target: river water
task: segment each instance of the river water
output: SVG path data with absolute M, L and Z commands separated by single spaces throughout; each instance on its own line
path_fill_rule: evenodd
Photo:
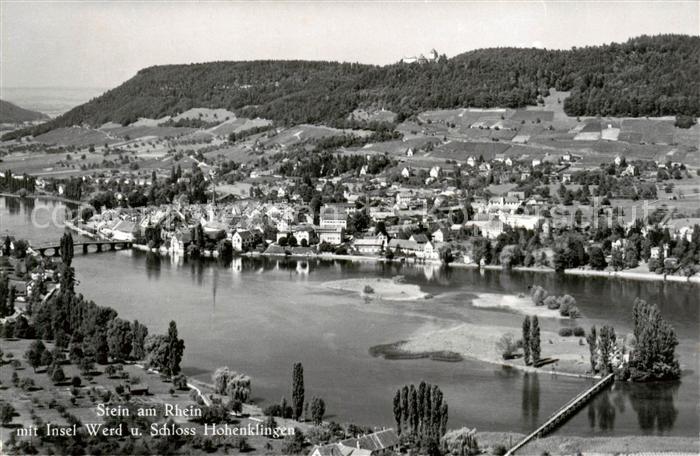
M 508 312 L 475 308 L 469 302 L 480 293 L 518 294 L 534 283 L 543 286 L 552 293 L 573 295 L 584 316 L 582 326 L 612 324 L 620 335 L 631 332 L 631 303 L 637 296 L 659 305 L 664 316 L 675 326 L 681 343 L 677 350 L 683 370 L 682 382 L 647 385 L 618 384 L 601 394 L 556 432 L 562 434 L 589 436 L 634 435 L 639 434 L 697 436 L 700 426 L 698 417 L 699 383 L 697 370 L 699 333 L 698 287 L 693 285 L 604 279 L 547 274 L 472 270 L 332 261 L 300 261 L 280 259 L 234 259 L 231 264 L 197 261 L 179 262 L 135 251 L 77 255 L 74 261 L 79 291 L 99 304 L 114 307 L 123 318 L 141 320 L 155 332 L 166 332 L 169 320 L 175 320 L 186 345 L 183 367 L 186 374 L 207 381 L 215 368 L 224 365 L 252 376 L 254 399 L 264 405 L 291 396 L 292 363 L 300 361 L 304 364 L 306 395 L 324 397 L 330 419 L 373 425 L 392 425 L 392 394 L 403 384 L 425 381 L 440 385 L 450 406 L 449 427 L 470 426 L 481 430 L 527 432 L 591 383 L 587 380 L 546 373 L 528 374 L 473 360 L 451 363 L 423 360 L 390 361 L 369 356 L 370 346 L 400 340 L 427 326 L 442 327 L 464 322 L 512 326 L 517 334 L 522 317 Z M 62 229 L 37 227 L 62 208 L 60 202 L 0 199 L 0 234 L 11 232 L 39 243 L 60 238 Z M 393 277 L 399 275 L 436 297 L 430 300 L 399 302 L 363 301 L 357 295 L 329 290 L 322 286 L 325 281 L 365 277 Z M 543 329 L 558 330 L 561 322 L 541 318 Z

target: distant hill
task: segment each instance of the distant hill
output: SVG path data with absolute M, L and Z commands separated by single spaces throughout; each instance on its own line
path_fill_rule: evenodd
M 635 116 L 687 115 L 700 116 L 700 37 L 680 35 L 660 35 L 634 38 L 624 43 L 562 50 L 503 48 L 475 50 L 448 59 L 444 56 L 427 63 L 400 63 L 383 66 L 331 62 L 287 61 L 214 62 L 198 64 L 157 66 L 144 69 L 125 83 L 41 126 L 10 135 L 37 134 L 57 127 L 81 124 L 99 125 L 110 120 L 127 125 L 140 117 L 159 118 L 199 107 L 228 109 L 240 116 L 269 118 L 281 124 L 319 123 L 339 127 L 349 126 L 348 114 L 359 108 L 374 106 L 397 112 L 399 121 L 426 109 L 462 107 L 518 107 L 534 103 L 552 87 L 572 93 L 563 106 L 569 115 Z
M 8 101 L 0 100 L 0 123 L 18 123 L 39 120 L 49 119 L 48 115 L 42 113 L 29 110 L 22 108 Z

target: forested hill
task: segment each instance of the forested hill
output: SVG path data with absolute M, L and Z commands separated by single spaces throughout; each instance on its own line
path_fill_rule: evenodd
M 551 87 L 572 92 L 565 104 L 566 113 L 573 115 L 634 116 L 654 116 L 683 114 L 700 116 L 700 37 L 676 35 L 633 38 L 625 43 L 572 49 L 567 51 L 512 48 L 485 49 L 468 52 L 448 59 L 443 56 L 434 62 L 378 66 L 330 62 L 285 61 L 217 62 L 199 64 L 158 66 L 144 69 L 124 84 L 36 129 L 33 133 L 62 126 L 86 123 L 96 125 L 111 121 L 127 124 L 141 117 L 158 118 L 196 107 L 226 108 L 244 116 L 258 116 L 284 123 L 321 123 L 338 125 L 357 107 L 378 106 L 398 112 L 400 119 L 426 109 L 466 106 L 479 107 L 515 107 L 536 103 L 537 97 Z
M 0 123 L 17 123 L 48 119 L 48 116 L 42 113 L 29 110 L 20 107 L 8 101 L 0 100 Z

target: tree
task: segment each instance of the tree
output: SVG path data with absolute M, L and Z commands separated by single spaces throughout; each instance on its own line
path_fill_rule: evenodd
M 632 269 L 636 268 L 639 264 L 639 255 L 636 246 L 630 241 L 625 248 L 624 259 L 624 263 L 626 268 Z
M 145 341 L 148 334 L 148 328 L 137 320 L 135 320 L 132 325 L 132 349 L 130 355 L 131 359 L 139 360 L 144 359 L 146 355 L 145 350 Z
M 554 249 L 554 255 L 553 260 L 554 268 L 556 272 L 563 272 L 569 265 L 570 261 L 569 256 L 569 252 L 562 248 L 558 247 Z
M 305 437 L 303 433 L 299 428 L 295 428 L 293 433 L 291 435 L 287 435 L 284 440 L 283 450 L 284 454 L 298 454 L 302 452 L 305 444 Z
M 513 358 L 514 354 L 517 349 L 517 345 L 515 339 L 513 335 L 508 333 L 502 335 L 500 339 L 496 342 L 496 346 L 497 350 L 501 353 L 503 359 L 509 359 Z
M 45 351 L 46 353 L 46 348 L 41 340 L 34 340 L 30 345 L 28 349 L 25 354 L 25 358 L 36 373 L 37 367 L 41 366 L 42 356 Z
M 108 363 L 109 353 L 109 347 L 106 335 L 102 332 L 98 332 L 94 334 L 92 341 L 92 348 L 94 352 L 95 361 L 99 364 L 103 365 Z
M 602 370 L 604 374 L 610 374 L 613 370 L 613 358 L 616 341 L 616 336 L 614 328 L 604 325 L 600 330 L 597 345 L 599 352 L 599 357 L 598 362 L 599 366 L 599 370 Z
M 178 338 L 178 333 L 175 321 L 170 321 L 167 338 L 168 352 L 168 358 L 166 366 L 168 375 L 177 375 L 180 371 L 180 364 L 184 351 L 185 345 L 183 340 Z
M 132 346 L 133 336 L 131 324 L 127 321 L 115 317 L 115 319 L 111 320 L 107 329 L 107 339 L 109 354 L 115 360 L 123 360 L 128 359 L 132 351 Z
M 226 389 L 230 372 L 228 367 L 218 367 L 212 375 L 212 378 L 215 392 L 219 394 L 225 394 Z
M 536 285 L 531 288 L 530 292 L 533 303 L 538 306 L 543 305 L 544 301 L 548 294 L 546 290 L 540 286 Z
M 531 326 L 530 347 L 532 362 L 535 366 L 539 363 L 541 354 L 540 331 L 538 319 L 536 315 L 532 317 Z
M 612 268 L 616 271 L 618 271 L 624 268 L 624 260 L 622 252 L 623 251 L 619 248 L 613 250 L 611 257 L 611 261 L 610 264 Z
M 53 363 L 54 359 L 54 358 L 50 351 L 46 350 L 42 353 L 41 358 L 41 365 L 49 366 Z
M 440 258 L 444 266 L 450 265 L 449 264 L 454 261 L 454 257 L 452 252 L 450 248 L 448 247 L 447 247 L 440 250 Z
M 633 320 L 634 328 L 633 333 L 636 339 L 636 345 L 630 360 L 630 371 L 632 380 L 639 381 L 671 380 L 679 378 L 681 373 L 678 360 L 675 355 L 675 347 L 679 344 L 674 328 L 663 319 L 657 306 L 636 298 L 633 307 Z
M 394 418 L 402 421 L 405 429 L 411 433 L 417 442 L 426 442 L 431 439 L 438 440 L 445 433 L 447 418 L 447 405 L 444 401 L 442 392 L 437 385 L 428 384 L 421 382 L 417 388 L 414 384 L 404 386 L 397 391 L 394 397 Z M 408 399 L 406 403 L 401 399 L 404 395 L 404 390 Z
M 400 436 L 402 429 L 402 424 L 401 391 L 397 390 L 394 396 L 393 403 L 393 413 L 397 428 L 397 432 Z
M 74 246 L 73 239 L 70 233 L 65 233 L 62 237 L 60 241 L 59 248 L 61 256 L 62 261 L 66 266 L 70 267 L 74 253 Z
M 293 369 L 292 403 L 294 419 L 298 421 L 301 416 L 303 411 L 304 399 L 304 387 L 303 368 L 302 364 L 299 362 L 294 364 Z
M 412 422 L 409 422 L 409 410 L 410 412 L 409 404 L 410 400 L 409 393 L 409 389 L 407 385 L 405 385 L 400 389 L 401 395 L 401 403 L 402 413 L 404 425 L 408 424 L 408 423 L 412 424 Z
M 531 354 L 530 345 L 531 336 L 530 325 L 530 317 L 526 316 L 523 321 L 522 326 L 522 333 L 523 355 L 524 364 L 529 365 L 530 363 Z
M 9 403 L 3 402 L 0 406 L 0 424 L 5 427 L 6 427 L 11 423 L 14 416 L 16 412 L 13 406 Z
M 596 374 L 597 370 L 597 336 L 596 327 L 592 326 L 590 333 L 587 335 L 586 339 L 588 343 L 589 347 L 590 357 L 591 371 Z
M 598 246 L 594 246 L 589 249 L 589 263 L 592 268 L 596 270 L 604 270 L 607 266 L 604 253 L 602 249 Z
M 64 381 L 65 381 L 66 377 L 64 372 L 62 368 L 60 366 L 56 365 L 52 369 L 48 370 L 51 372 L 51 379 L 54 384 L 58 384 Z
M 316 397 L 314 397 L 311 402 L 311 410 L 312 420 L 314 424 L 318 425 L 322 424 L 325 413 L 325 403 L 323 399 Z

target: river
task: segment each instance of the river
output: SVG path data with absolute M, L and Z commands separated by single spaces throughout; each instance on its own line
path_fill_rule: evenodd
M 682 382 L 650 385 L 618 384 L 598 397 L 564 425 L 556 433 L 585 436 L 656 435 L 697 436 L 700 425 L 698 417 L 699 383 L 697 370 L 699 334 L 698 287 L 694 285 L 529 273 L 475 270 L 335 261 L 306 261 L 238 258 L 225 265 L 212 260 L 179 262 L 136 251 L 77 254 L 74 260 L 79 291 L 99 304 L 114 307 L 123 318 L 145 322 L 153 332 L 165 332 L 170 319 L 175 320 L 186 345 L 183 367 L 185 374 L 208 381 L 213 370 L 224 365 L 252 376 L 254 400 L 264 405 L 291 396 L 292 363 L 304 363 L 306 395 L 325 398 L 329 419 L 373 425 L 392 425 L 392 397 L 398 387 L 423 380 L 440 385 L 449 404 L 449 427 L 469 426 L 484 431 L 529 431 L 588 385 L 591 381 L 547 373 L 529 374 L 473 360 L 451 363 L 426 360 L 390 361 L 369 356 L 367 349 L 373 345 L 397 341 L 428 325 L 448 326 L 461 321 L 512 326 L 516 334 L 522 317 L 508 312 L 475 308 L 469 302 L 480 293 L 526 293 L 528 285 L 540 284 L 553 293 L 574 295 L 583 314 L 582 326 L 612 324 L 620 335 L 631 332 L 631 303 L 637 296 L 659 305 L 663 314 L 676 328 L 680 342 L 677 352 L 683 369 Z M 321 286 L 325 281 L 361 277 L 391 277 L 401 275 L 435 297 L 429 300 L 398 302 L 364 301 L 354 294 L 329 290 Z M 37 243 L 58 239 L 63 231 L 58 227 L 40 228 L 32 224 L 31 212 L 41 226 L 44 215 L 60 211 L 62 204 L 50 201 L 0 198 L 0 235 L 8 231 Z M 543 329 L 557 330 L 562 323 L 542 318 Z

